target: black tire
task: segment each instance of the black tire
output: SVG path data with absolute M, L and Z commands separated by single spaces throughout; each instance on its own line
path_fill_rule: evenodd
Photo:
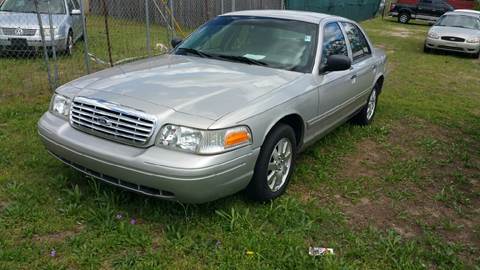
M 246 189 L 246 195 L 250 198 L 256 201 L 268 201 L 276 198 L 282 195 L 285 191 L 289 183 L 294 167 L 294 163 L 297 147 L 295 133 L 291 126 L 282 123 L 275 126 L 269 134 L 263 144 L 258 158 L 256 164 L 253 177 Z M 281 143 L 284 139 L 288 140 L 291 144 L 291 160 L 288 173 L 285 174 L 286 178 L 282 184 L 277 186 L 278 190 L 272 190 L 268 184 L 268 177 L 269 173 L 276 173 L 268 168 L 272 161 L 273 150 L 276 150 L 277 144 Z
M 398 22 L 401 23 L 406 24 L 410 21 L 411 17 L 410 13 L 408 12 L 402 11 L 404 12 L 400 12 L 398 16 Z
M 67 38 L 65 49 L 64 51 L 65 55 L 70 56 L 74 55 L 73 54 L 74 41 L 73 32 L 70 30 L 68 35 Z
M 431 53 L 432 51 L 432 49 L 426 46 L 428 45 L 425 44 L 423 49 L 424 53 Z
M 372 90 L 367 101 L 367 103 L 351 120 L 352 123 L 358 125 L 365 126 L 369 125 L 373 122 L 376 112 L 380 88 L 377 83 L 374 88 Z M 373 109 L 373 113 L 369 114 L 369 106 L 372 99 L 372 96 L 375 96 Z
M 480 59 L 480 52 L 477 53 L 472 55 L 472 58 L 476 59 Z

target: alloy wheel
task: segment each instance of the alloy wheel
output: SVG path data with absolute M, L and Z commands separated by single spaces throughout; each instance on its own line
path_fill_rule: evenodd
M 274 192 L 278 191 L 282 188 L 286 181 L 289 175 L 291 169 L 292 161 L 292 144 L 289 139 L 283 138 L 276 144 L 273 150 L 269 160 L 267 175 L 267 184 L 270 190 Z
M 376 106 L 376 102 L 377 96 L 376 91 L 374 88 L 370 96 L 367 107 L 367 119 L 370 120 L 373 116 L 375 112 Z

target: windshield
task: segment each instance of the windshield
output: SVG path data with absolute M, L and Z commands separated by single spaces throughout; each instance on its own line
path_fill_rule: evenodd
M 307 73 L 312 71 L 315 58 L 318 26 L 314 24 L 305 22 L 261 17 L 239 16 L 220 16 L 206 24 L 195 32 L 175 50 L 176 54 L 184 55 L 189 54 L 201 57 L 209 57 L 227 61 L 236 61 L 248 64 L 254 64 L 276 68 Z
M 18 12 L 23 13 L 36 13 L 35 5 L 33 0 L 6 0 L 0 8 L 0 11 Z M 51 14 L 65 14 L 66 12 L 65 7 L 64 0 L 38 0 L 38 9 L 40 13 L 48 13 L 49 8 L 48 3 L 50 1 L 50 10 Z
M 480 30 L 480 19 L 477 18 L 472 16 L 464 15 L 447 15 L 442 17 L 441 17 L 436 24 L 436 26 L 457 27 L 461 28 L 465 28 L 477 30 Z

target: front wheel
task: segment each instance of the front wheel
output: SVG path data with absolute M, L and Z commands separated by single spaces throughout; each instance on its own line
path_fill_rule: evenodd
M 352 119 L 352 123 L 364 126 L 371 124 L 374 118 L 376 111 L 378 99 L 378 86 L 376 85 L 371 92 L 366 105 L 362 108 L 360 112 L 358 112 Z
M 411 17 L 411 15 L 407 12 L 401 12 L 398 17 L 398 22 L 405 24 L 406 24 L 410 21 Z
M 73 55 L 73 51 L 74 43 L 73 33 L 70 31 L 67 37 L 65 50 L 65 54 L 68 56 L 72 56 Z
M 425 44 L 423 49 L 424 53 L 431 53 L 432 51 L 432 49 L 430 48 Z
M 283 124 L 279 124 L 272 130 L 266 139 L 261 149 L 255 168 L 253 177 L 246 189 L 246 192 L 249 197 L 257 201 L 267 201 L 278 197 L 284 193 L 290 180 L 292 174 L 296 149 L 296 139 L 294 131 L 289 125 Z

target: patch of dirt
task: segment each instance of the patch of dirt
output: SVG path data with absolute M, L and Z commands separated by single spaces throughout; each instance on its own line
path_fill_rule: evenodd
M 44 235 L 34 235 L 32 240 L 35 242 L 45 243 L 50 242 L 63 242 L 67 239 L 79 233 L 84 230 L 85 226 L 83 225 L 77 225 L 71 230 L 64 231 L 52 233 Z
M 370 139 L 365 140 L 360 142 L 357 146 L 358 152 L 350 156 L 345 157 L 342 162 L 345 166 L 340 174 L 341 178 L 350 179 L 355 179 L 361 177 L 379 177 L 381 172 L 377 167 L 385 166 L 390 158 L 390 154 L 379 144 Z
M 3 212 L 4 208 L 5 210 L 9 205 L 9 203 L 5 201 L 0 201 L 0 212 Z
M 480 175 L 480 158 L 475 155 L 480 147 L 479 142 L 469 142 L 470 160 L 471 166 L 466 166 L 461 153 L 453 153 L 450 147 L 459 139 L 467 136 L 458 130 L 449 129 L 432 124 L 420 119 L 405 119 L 392 125 L 387 136 L 379 141 L 367 138 L 357 144 L 357 151 L 343 158 L 340 164 L 344 164 L 337 173 L 339 185 L 367 178 L 375 180 L 376 186 L 365 187 L 374 191 L 373 195 L 355 200 L 348 199 L 343 195 L 334 195 L 334 200 L 345 213 L 349 224 L 354 228 L 363 229 L 372 226 L 381 230 L 393 229 L 405 238 L 412 238 L 422 235 L 424 227 L 434 231 L 446 241 L 473 247 L 480 247 L 480 240 L 476 231 L 480 222 L 480 185 L 478 179 Z M 382 182 L 386 175 L 396 173 L 391 171 L 393 164 L 410 162 L 421 159 L 420 166 L 410 169 L 416 172 L 414 181 L 404 180 L 397 182 Z M 454 187 L 454 192 L 443 199 L 438 199 L 445 187 Z M 391 197 L 390 192 L 400 192 L 407 191 L 409 198 L 402 198 Z M 475 255 L 465 252 L 461 257 L 472 262 Z
M 378 229 L 386 230 L 391 229 L 395 230 L 397 233 L 406 238 L 411 238 L 421 234 L 421 230 L 419 226 L 414 224 L 411 224 L 407 221 L 399 217 L 400 213 L 393 204 L 392 200 L 384 196 L 372 200 L 368 198 L 361 198 L 358 203 L 354 204 L 343 203 L 345 213 L 347 216 L 348 223 L 353 227 L 358 228 L 365 228 L 372 226 Z

